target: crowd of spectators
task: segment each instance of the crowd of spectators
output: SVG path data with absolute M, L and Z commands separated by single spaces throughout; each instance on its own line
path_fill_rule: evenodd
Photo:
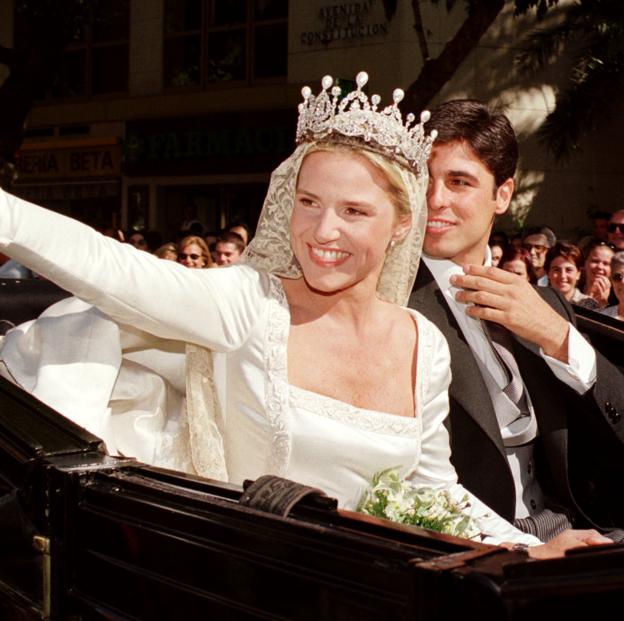
M 549 286 L 558 290 L 569 302 L 624 321 L 624 209 L 611 214 L 604 211 L 595 212 L 593 218 L 593 234 L 585 236 L 573 243 L 568 240 L 559 240 L 549 227 L 532 227 L 514 235 L 509 235 L 502 231 L 493 231 L 490 237 L 491 264 L 518 275 L 539 286 Z M 189 220 L 174 240 L 165 242 L 157 231 L 132 230 L 125 234 L 121 230 L 105 229 L 103 233 L 163 259 L 176 261 L 191 269 L 201 269 L 222 267 L 236 263 L 242 259 L 244 250 L 253 235 L 250 227 L 243 222 L 235 222 L 219 232 L 209 231 L 197 220 Z M 30 278 L 36 276 L 15 261 L 0 256 L 0 278 Z
M 592 219 L 594 224 L 593 233 L 582 238 L 575 243 L 568 240 L 559 240 L 551 229 L 546 227 L 536 227 L 528 229 L 511 238 L 501 231 L 493 232 L 489 241 L 492 265 L 517 274 L 540 286 L 549 286 L 557 290 L 572 304 L 591 309 L 620 320 L 624 322 L 624 209 L 611 214 L 603 211 L 597 212 Z
M 243 258 L 243 253 L 252 236 L 252 229 L 244 222 L 234 222 L 219 232 L 209 231 L 196 219 L 188 219 L 183 222 L 182 227 L 173 240 L 165 241 L 160 233 L 154 230 L 133 229 L 126 232 L 113 227 L 103 227 L 99 230 L 103 235 L 113 238 L 122 243 L 127 243 L 140 250 L 148 252 L 161 259 L 175 261 L 191 269 L 199 269 L 223 267 L 237 263 Z M 16 261 L 0 253 L 0 279 L 16 279 L 21 280 L 39 277 Z
M 126 234 L 119 230 L 109 229 L 103 232 L 121 242 L 128 243 L 141 250 L 149 252 L 162 259 L 176 261 L 191 269 L 201 269 L 225 266 L 234 264 L 241 260 L 245 249 L 251 238 L 251 229 L 245 223 L 237 222 L 219 232 L 207 231 L 198 220 L 189 220 L 186 227 L 180 231 L 175 240 L 163 242 L 162 236 L 154 231 L 133 230 Z

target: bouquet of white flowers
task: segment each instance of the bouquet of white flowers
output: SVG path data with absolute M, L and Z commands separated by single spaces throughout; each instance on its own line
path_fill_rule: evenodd
M 369 515 L 386 519 L 404 524 L 413 525 L 468 539 L 477 537 L 481 533 L 477 523 L 468 513 L 470 506 L 469 498 L 466 494 L 459 502 L 455 501 L 446 490 L 437 490 L 427 487 L 415 487 L 400 477 L 397 469 L 392 468 L 375 474 L 370 485 L 360 500 L 356 511 Z

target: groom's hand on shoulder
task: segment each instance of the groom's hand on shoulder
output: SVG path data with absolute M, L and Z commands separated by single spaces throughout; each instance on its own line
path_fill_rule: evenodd
M 498 268 L 473 265 L 464 265 L 464 275 L 456 275 L 451 278 L 451 284 L 463 290 L 456 294 L 457 301 L 469 304 L 466 313 L 472 317 L 499 323 L 518 336 L 539 346 L 545 354 L 566 363 L 568 356 L 568 341 L 569 323 L 545 302 L 530 283 L 523 277 Z

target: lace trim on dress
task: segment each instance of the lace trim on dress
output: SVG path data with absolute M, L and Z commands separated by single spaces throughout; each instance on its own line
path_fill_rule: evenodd
M 433 359 L 433 334 L 432 325 L 427 321 L 419 321 L 419 313 L 411 309 L 407 309 L 414 318 L 418 328 L 417 365 L 416 400 L 416 418 L 420 420 L 422 426 L 422 412 L 423 404 L 427 401 L 426 394 L 427 387 L 431 386 L 431 375 Z
M 390 435 L 397 435 L 416 438 L 420 436 L 420 421 L 416 418 L 410 418 L 373 410 L 364 409 L 330 397 L 309 391 L 293 385 L 289 385 L 290 401 L 292 406 L 300 408 L 317 415 L 333 420 L 340 421 L 366 431 Z
M 208 349 L 187 343 L 186 348 L 187 369 L 186 378 L 186 405 L 189 428 L 191 459 L 196 472 L 201 476 L 221 481 L 228 481 L 222 429 L 223 424 L 221 411 L 214 382 L 212 354 Z
M 268 474 L 283 475 L 286 471 L 290 456 L 290 435 L 286 415 L 289 410 L 289 399 L 287 365 L 287 346 L 290 323 L 290 313 L 285 293 L 278 277 L 269 273 L 269 310 L 267 330 L 267 345 L 265 349 L 265 367 L 267 375 L 266 394 L 266 416 L 271 430 L 271 449 L 268 466 Z
M 191 474 L 197 473 L 192 461 L 189 437 L 189 426 L 185 420 L 174 432 L 162 431 L 159 436 L 154 458 L 153 465 L 174 470 L 181 471 Z M 187 407 L 184 402 L 183 408 Z

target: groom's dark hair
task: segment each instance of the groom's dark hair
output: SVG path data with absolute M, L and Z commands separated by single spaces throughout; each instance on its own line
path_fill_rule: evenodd
M 469 99 L 462 99 L 444 102 L 431 111 L 431 117 L 427 124 L 427 130 L 438 130 L 438 135 L 433 145 L 464 141 L 494 176 L 496 187 L 500 186 L 506 179 L 514 176 L 518 158 L 518 145 L 515 133 L 508 118 L 503 114 L 491 110 L 481 101 Z

